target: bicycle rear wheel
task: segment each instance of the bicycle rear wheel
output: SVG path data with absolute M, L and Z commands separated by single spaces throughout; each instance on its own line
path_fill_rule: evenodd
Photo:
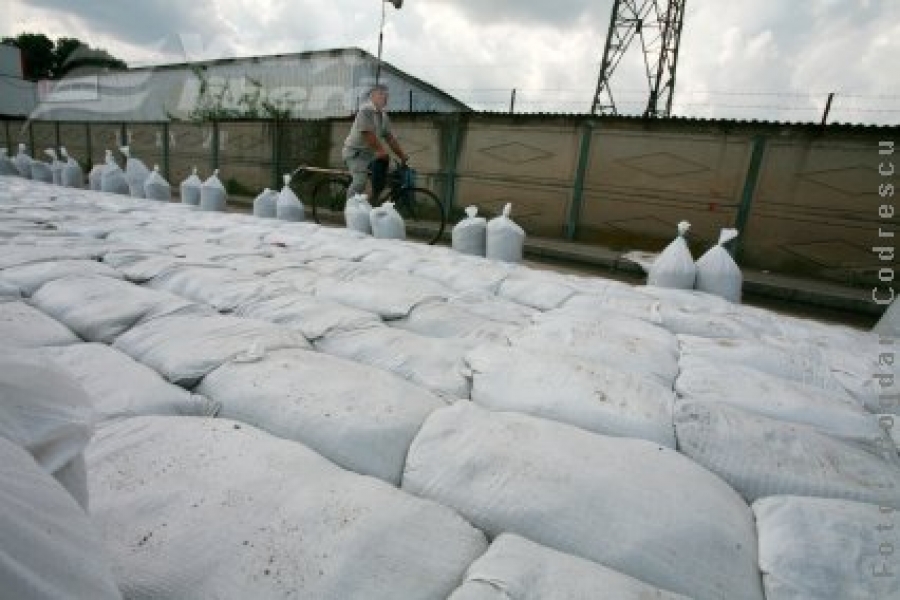
M 325 223 L 343 222 L 343 216 L 349 183 L 345 178 L 332 176 L 318 182 L 313 189 L 311 203 L 313 220 L 319 224 Z
M 407 229 L 407 233 L 414 237 L 426 239 L 428 244 L 435 244 L 442 236 L 446 223 L 446 217 L 443 204 L 439 198 L 428 189 L 415 187 L 417 188 L 402 188 L 398 190 L 387 189 L 381 194 L 379 205 L 387 201 L 395 202 L 395 208 L 404 219 Z

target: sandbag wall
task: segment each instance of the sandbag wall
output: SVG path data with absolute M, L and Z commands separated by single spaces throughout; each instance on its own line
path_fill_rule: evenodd
M 858 330 L 791 318 L 706 295 L 539 271 L 398 240 L 380 240 L 350 231 L 234 214 L 202 213 L 180 206 L 80 190 L 60 192 L 37 182 L 3 177 L 0 188 L 0 359 L 48 368 L 84 392 L 93 411 L 94 435 L 66 457 L 85 464 L 87 536 L 109 567 L 95 566 L 96 588 L 108 591 L 110 572 L 124 597 L 489 598 L 591 597 L 590 590 L 606 590 L 617 598 L 688 598 L 892 597 L 898 580 L 861 574 L 857 566 L 898 571 L 898 558 L 878 552 L 897 540 L 900 481 L 897 452 L 886 430 L 899 409 L 884 402 L 880 374 L 886 340 Z M 29 386 L 12 380 L 1 391 L 27 407 Z M 64 579 L 45 557 L 32 576 Z M 58 468 L 37 455 L 30 470 L 58 476 Z M 837 546 L 834 539 L 859 526 L 854 543 Z M 3 569 L 0 578 L 21 579 L 21 572 Z

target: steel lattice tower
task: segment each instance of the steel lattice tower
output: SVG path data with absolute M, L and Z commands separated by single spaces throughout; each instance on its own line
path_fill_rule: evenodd
M 644 117 L 670 116 L 674 93 L 677 59 L 686 0 L 614 0 L 609 30 L 604 50 L 598 82 L 592 106 L 592 114 L 618 114 L 610 85 L 613 74 L 635 37 L 639 37 L 643 54 L 649 93 Z

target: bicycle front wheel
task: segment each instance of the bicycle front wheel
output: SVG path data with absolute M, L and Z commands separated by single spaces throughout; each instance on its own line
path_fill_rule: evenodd
M 428 244 L 435 244 L 441 237 L 446 225 L 446 218 L 443 203 L 432 191 L 424 188 L 402 188 L 396 191 L 388 188 L 381 194 L 379 204 L 389 201 L 395 202 L 395 208 L 405 220 L 408 235 L 426 240 Z
M 311 202 L 313 219 L 317 224 L 338 222 L 343 224 L 343 216 L 349 184 L 345 178 L 337 177 L 329 177 L 317 183 L 313 190 Z

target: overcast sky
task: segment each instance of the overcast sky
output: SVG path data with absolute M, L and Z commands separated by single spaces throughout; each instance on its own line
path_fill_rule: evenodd
M 836 92 L 830 122 L 900 124 L 900 0 L 687 0 L 673 111 L 674 115 L 818 122 L 828 92 Z M 511 90 L 516 87 L 516 111 L 590 112 L 613 0 L 406 0 L 400 11 L 387 4 L 383 59 L 441 88 L 477 109 L 508 110 Z M 376 54 L 382 3 L 377 0 L 145 0 L 123 3 L 76 0 L 0 0 L 4 7 L 0 35 L 39 31 L 53 38 L 71 36 L 107 50 L 134 66 L 198 59 L 261 55 L 354 46 Z M 646 104 L 647 86 L 638 54 L 633 53 L 617 70 L 613 86 L 620 113 L 639 114 Z

